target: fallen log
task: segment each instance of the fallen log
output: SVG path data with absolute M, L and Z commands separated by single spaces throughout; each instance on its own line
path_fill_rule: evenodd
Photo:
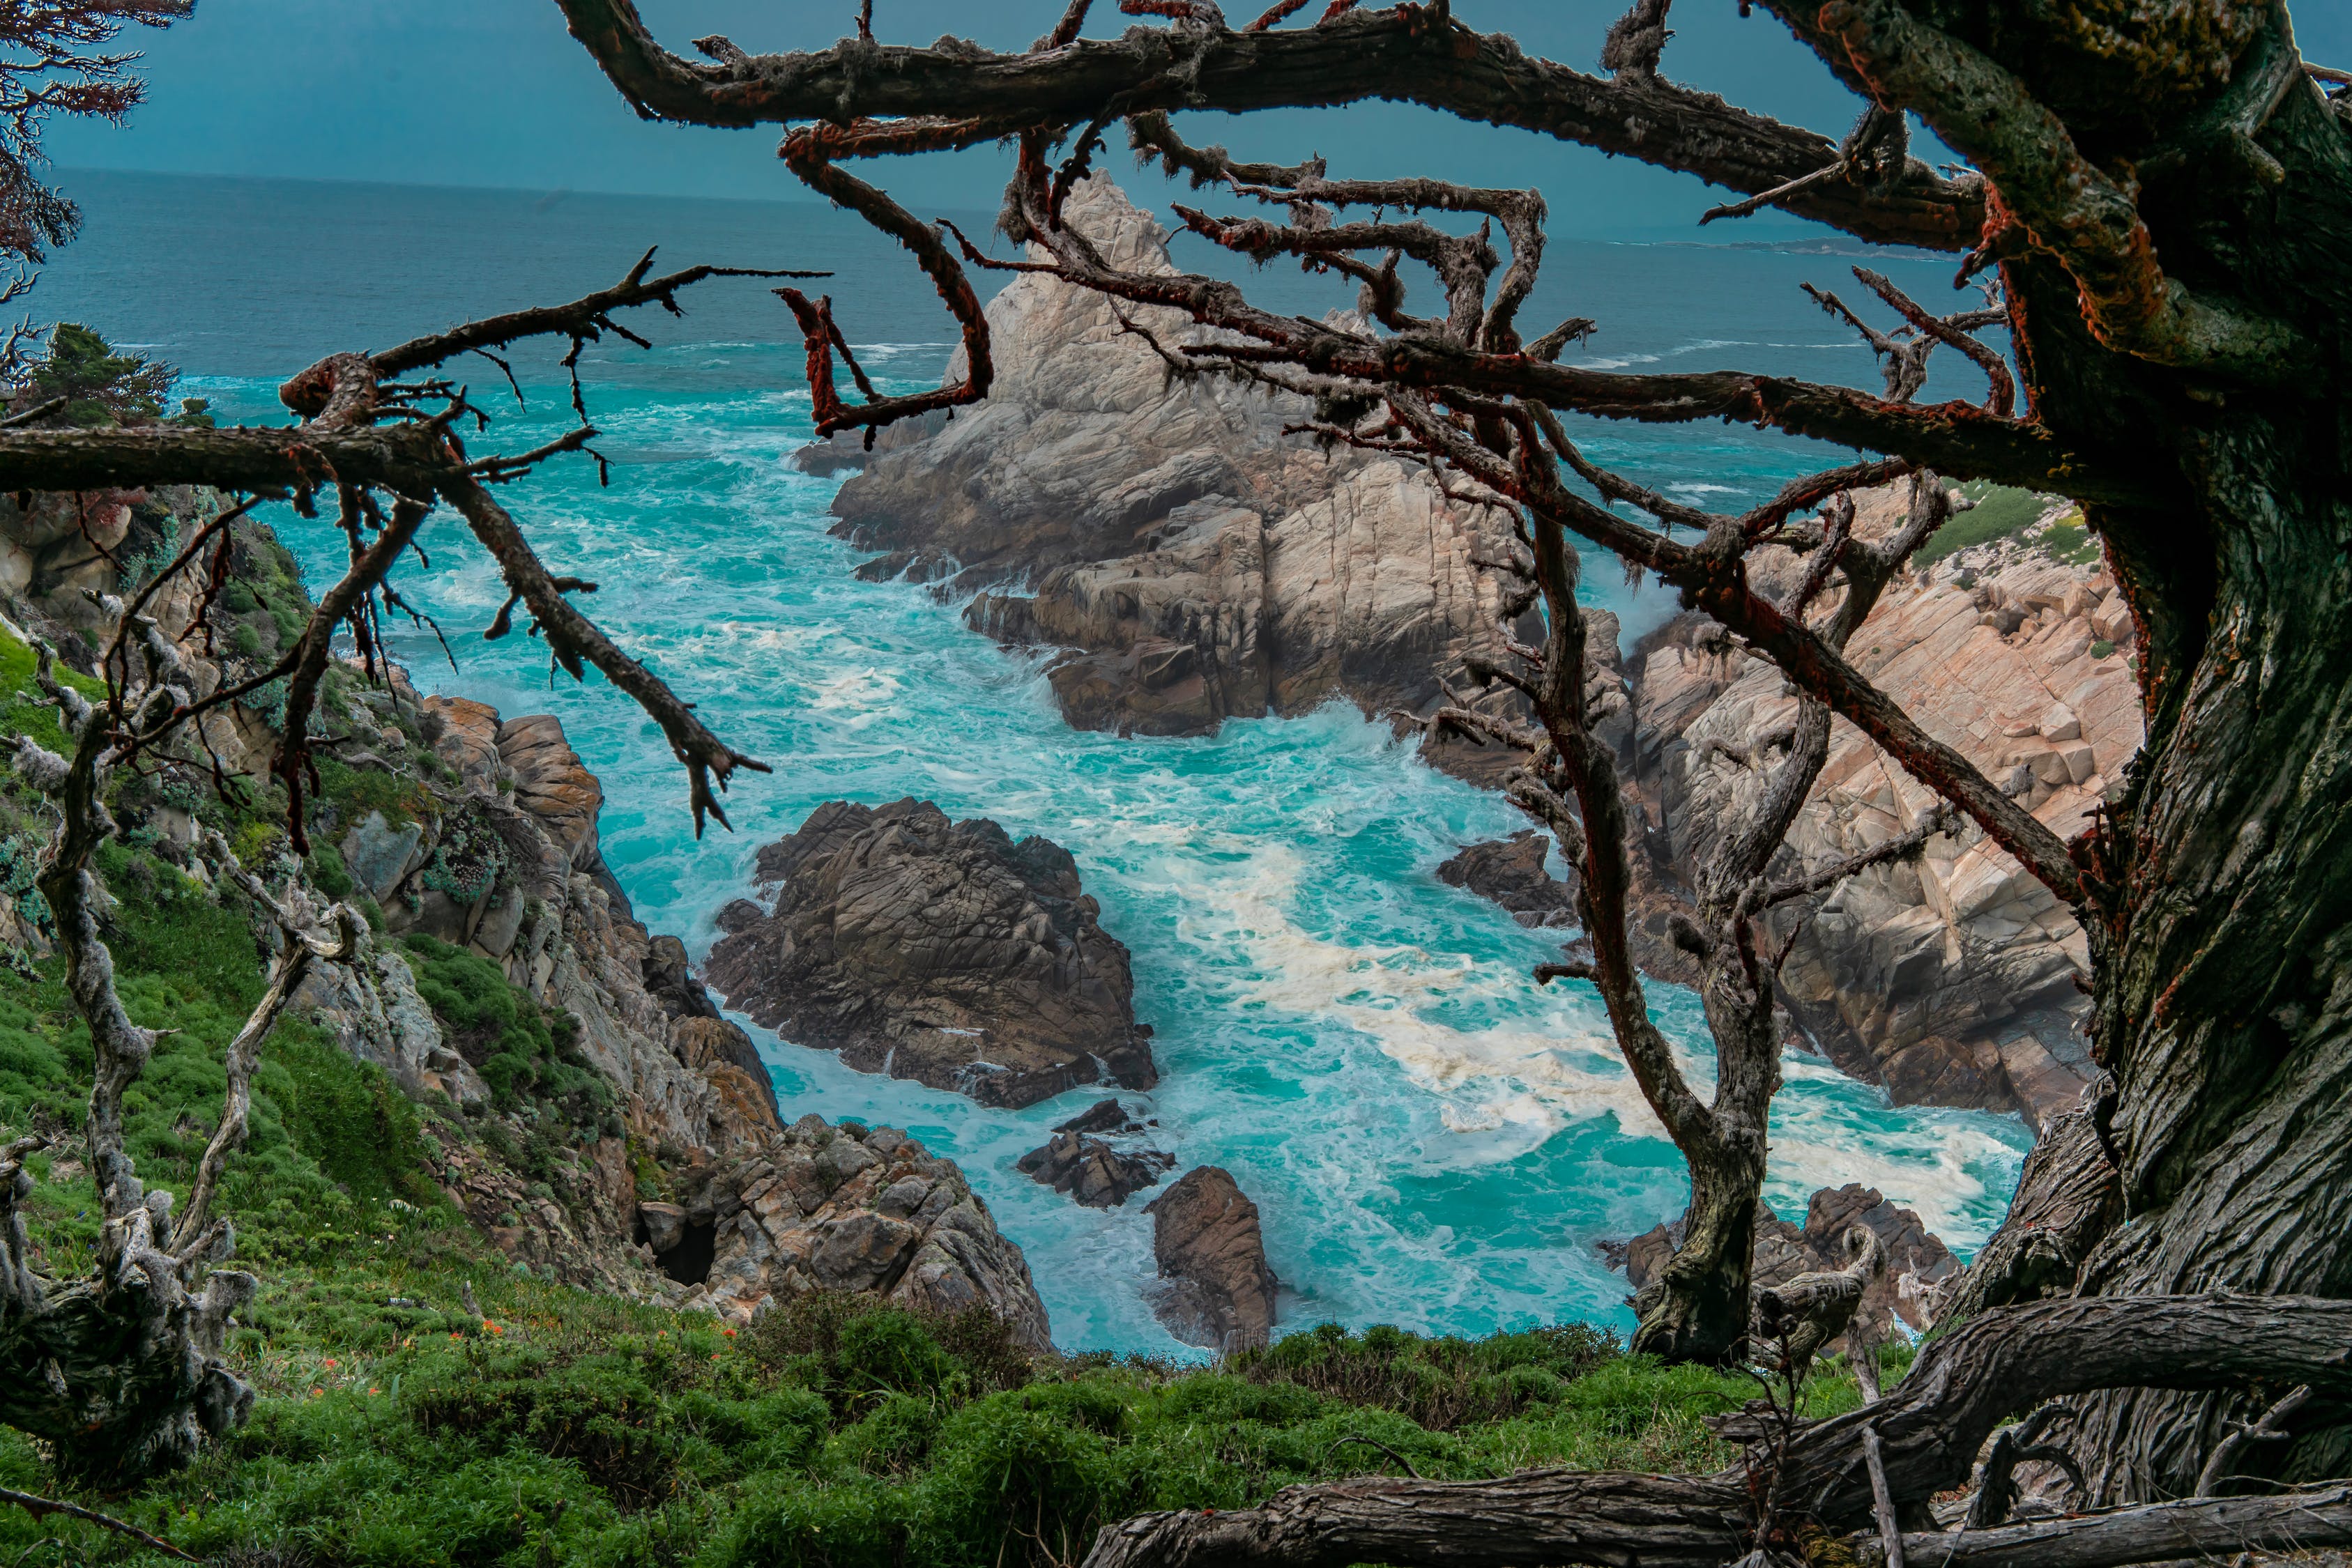
M 1718 1568 L 1742 1554 L 1748 1542 L 1741 1522 L 1746 1484 L 1713 1478 L 1540 1470 L 1489 1481 L 1449 1483 L 1370 1478 L 1287 1489 L 1258 1508 L 1228 1511 L 1186 1511 L 1140 1516 L 1100 1531 L 1085 1568 L 1280 1564 L 1285 1568 L 1343 1568 L 1359 1563 L 1442 1563 L 1450 1568 L 1504 1568 L 1517 1564 L 1577 1563 L 1609 1568 Z
M 1789 1438 L 1776 1491 L 1787 1513 L 1843 1532 L 1874 1517 L 1874 1484 L 1864 1458 L 1863 1429 L 1875 1430 L 1889 1494 L 1898 1510 L 1966 1480 L 1988 1436 L 2007 1416 L 2058 1397 L 2111 1387 L 2212 1389 L 2295 1380 L 2322 1394 L 2352 1395 L 2352 1302 L 2309 1297 L 2205 1296 L 2061 1299 L 1988 1311 L 1927 1347 L 1903 1384 L 1866 1409 L 1799 1427 Z M 1373 1478 L 1289 1488 L 1255 1509 L 1148 1514 L 1102 1529 L 1086 1568 L 1183 1568 L 1187 1565 L 1280 1563 L 1285 1568 L 1337 1568 L 1365 1562 L 1455 1568 L 1523 1568 L 1572 1562 L 1618 1568 L 1716 1568 L 1740 1556 L 1755 1536 L 1750 1469 L 1745 1463 L 1710 1477 L 1541 1470 L 1491 1480 L 1443 1482 Z M 1947 1568 L 1937 1553 L 1952 1542 L 2002 1533 L 1989 1531 L 1927 1537 L 1909 1559 L 1916 1568 Z M 2199 1505 L 2216 1509 L 2274 1500 L 2227 1499 Z
M 2221 1559 L 2242 1551 L 2332 1548 L 2352 1545 L 2352 1485 L 2338 1483 L 2271 1496 L 2193 1500 L 1955 1533 L 1907 1533 L 1899 1538 L 1904 1557 L 1916 1568 L 2114 1568 L 2185 1558 Z M 1889 1568 L 1889 1555 L 1876 1537 L 1857 1538 L 1853 1545 L 1864 1568 Z

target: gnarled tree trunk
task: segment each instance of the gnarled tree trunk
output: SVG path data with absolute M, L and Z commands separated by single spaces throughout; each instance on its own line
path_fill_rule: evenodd
M 2269 376 L 2160 365 L 2096 342 L 2084 326 L 2075 280 L 2041 256 L 2007 264 L 2027 382 L 2041 418 L 2084 449 L 2137 458 L 2165 477 L 2165 507 L 2086 506 L 2144 632 L 2147 747 L 2093 852 L 2106 889 L 2084 914 L 2096 944 L 2095 1052 L 2118 1086 L 2107 1134 L 2122 1220 L 2091 1252 L 2078 1282 L 2084 1292 L 2133 1296 L 2220 1289 L 2342 1297 L 2352 1288 L 2352 413 L 2342 355 L 2352 301 L 2352 133 L 2300 68 L 2283 6 L 2231 6 L 2253 30 L 2221 86 L 2171 108 L 2144 75 L 2116 78 L 2124 65 L 2158 60 L 2165 40 L 2150 26 L 2114 69 L 2084 72 L 2076 92 L 2100 94 L 2104 135 L 2084 134 L 2088 109 L 2068 108 L 2077 141 L 2139 169 L 2141 206 L 2168 276 L 2284 325 L 2305 348 L 2301 363 L 2281 357 Z M 2084 1400 L 2064 1439 L 2084 1465 L 2095 1504 L 2189 1494 L 2227 1418 L 2260 1406 L 2262 1396 L 2115 1391 Z M 2339 1404 L 2303 1411 L 2294 1440 L 2252 1459 L 2281 1476 L 2341 1476 L 2352 1463 L 2352 1413 Z M 1999 51 L 2021 74 L 2032 57 L 2022 39 Z

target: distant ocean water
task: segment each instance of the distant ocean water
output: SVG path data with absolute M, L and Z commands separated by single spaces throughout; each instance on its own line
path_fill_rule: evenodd
M 747 890 L 753 854 L 824 800 L 920 797 L 1066 844 L 1134 960 L 1139 1019 L 1154 1026 L 1164 1082 L 1148 1100 L 1181 1166 L 1223 1165 L 1259 1204 L 1291 1326 L 1328 1320 L 1472 1333 L 1572 1317 L 1630 1325 L 1623 1279 L 1602 1269 L 1591 1243 L 1674 1218 L 1687 1196 L 1679 1159 L 1632 1086 L 1588 987 L 1536 988 L 1526 973 L 1554 947 L 1432 873 L 1459 845 L 1524 825 L 1498 799 L 1443 777 L 1342 704 L 1298 719 L 1230 723 L 1215 739 L 1122 741 L 1063 726 L 1034 661 L 1003 654 L 919 587 L 855 581 L 856 554 L 824 534 L 833 486 L 786 464 L 810 433 L 809 402 L 786 312 L 758 284 L 729 281 L 690 291 L 683 321 L 642 312 L 628 323 L 658 346 L 592 345 L 581 370 L 614 476 L 604 489 L 584 460 L 554 465 L 506 497 L 551 564 L 602 584 L 583 606 L 775 775 L 743 775 L 728 802 L 738 831 L 691 838 L 680 776 L 654 727 L 599 678 L 550 681 L 540 643 L 478 637 L 504 595 L 488 559 L 446 514 L 422 535 L 435 570 L 406 571 L 402 589 L 447 632 L 455 671 L 429 630 L 399 627 L 395 643 L 423 687 L 557 716 L 605 788 L 604 852 L 644 921 L 707 951 L 717 909 Z M 58 255 L 31 302 L 173 362 L 226 417 L 282 423 L 276 382 L 329 350 L 376 348 L 461 319 L 573 296 L 612 281 L 653 242 L 663 265 L 834 267 L 836 311 L 867 366 L 893 385 L 936 382 L 952 340 L 935 297 L 902 255 L 848 215 L 818 206 L 89 174 L 67 178 L 89 214 L 86 236 Z M 899 1124 L 960 1162 L 1028 1257 L 1065 1348 L 1181 1353 L 1145 1305 L 1151 1222 L 1139 1210 L 1088 1211 L 1017 1175 L 1012 1164 L 1089 1093 L 1013 1113 L 867 1074 L 754 1029 L 789 1119 L 809 1110 Z M 1531 319 L 1584 313 L 1601 322 L 1582 362 L 1684 370 L 1738 366 L 1874 386 L 1870 358 L 1796 290 L 1801 277 L 1854 292 L 1843 259 L 1713 246 L 1555 242 Z M 1815 1186 L 1861 1180 L 1907 1204 L 1964 1251 L 1997 1224 L 2030 1139 L 2014 1117 L 1891 1106 L 1816 1059 L 1791 1054 L 1774 1120 L 1769 1201 L 1793 1218 Z M 1593 455 L 1701 506 L 1732 507 L 1835 455 L 1736 427 L 1586 427 Z M 530 408 L 518 413 L 497 368 L 454 366 L 501 422 L 478 446 L 521 450 L 563 429 L 568 408 L 551 350 L 517 358 Z M 1667 595 L 1592 560 L 1586 592 L 1626 616 L 1630 636 L 1672 613 Z M 1652 1006 L 1693 1072 L 1712 1079 L 1696 998 L 1654 985 Z M 272 518 L 321 585 L 339 569 L 340 538 L 280 508 Z M 1347 297 L 1291 271 L 1249 279 L 1271 305 L 1319 312 Z M 1949 260 L 1874 260 L 1925 298 L 1948 298 Z

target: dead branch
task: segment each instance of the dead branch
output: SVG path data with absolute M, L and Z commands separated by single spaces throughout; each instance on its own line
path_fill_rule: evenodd
M 1609 80 L 1526 55 L 1505 35 L 1480 35 L 1450 21 L 1430 26 L 1423 7 L 1348 10 L 1308 29 L 1222 33 L 1152 32 L 1100 41 L 1049 34 L 1049 47 L 1022 55 L 851 43 L 816 53 L 753 56 L 736 48 L 707 64 L 686 60 L 657 45 L 631 0 L 559 0 L 572 30 L 629 103 L 646 116 L 718 126 L 936 116 L 1077 126 L 1116 99 L 1125 114 L 1180 109 L 1254 110 L 1389 98 L 1534 131 L 1683 170 L 1743 192 L 1766 191 L 1832 161 L 1838 150 L 1830 139 L 1736 109 L 1720 99 L 1656 80 Z M 1875 239 L 1958 250 L 1982 227 L 1981 192 L 1971 181 L 1946 181 L 1915 162 L 1890 191 L 1825 187 L 1790 209 Z
M 269 963 L 264 994 L 228 1046 L 226 1057 L 228 1081 L 222 1116 L 200 1162 L 186 1205 L 173 1234 L 171 1251 L 184 1254 L 205 1234 L 214 1194 L 230 1155 L 242 1147 L 247 1134 L 251 1078 L 262 1046 L 286 1004 L 315 962 L 350 963 L 359 952 L 364 923 L 351 906 L 339 904 L 320 912 L 299 879 L 281 898 L 242 866 L 218 831 L 205 833 L 201 851 L 218 876 L 235 883 L 272 918 L 281 933 L 282 942 Z
M 2273 1404 L 2252 1424 L 2235 1423 L 2212 1453 L 2198 1477 L 2194 1496 L 2201 1500 L 2219 1496 L 2219 1488 L 2234 1475 L 2231 1467 L 2241 1448 L 2249 1443 L 2283 1441 L 2290 1436 L 2279 1424 L 2308 1402 L 2313 1390 L 2307 1385 L 2298 1385 Z
M 627 332 L 612 318 L 614 311 L 656 303 L 674 316 L 684 314 L 677 294 L 696 284 L 712 277 L 814 278 L 831 277 L 830 272 L 729 267 L 699 265 L 658 277 L 647 277 L 656 250 L 649 247 L 617 285 L 561 305 L 533 308 L 479 319 L 437 334 L 421 336 L 371 356 L 379 376 L 389 379 L 438 364 L 463 354 L 503 347 L 535 336 L 565 336 L 577 344 L 597 340 L 604 331 L 624 335 L 642 347 L 644 340 Z M 289 403 L 298 413 L 311 415 L 320 411 Z
M 0 1502 L 15 1504 L 38 1519 L 51 1515 L 74 1519 L 121 1535 L 152 1550 L 178 1560 L 197 1563 L 204 1561 L 165 1540 L 111 1516 L 71 1503 L 0 1487 Z
M 593 664 L 656 721 L 689 778 L 689 806 L 698 837 L 707 816 L 729 826 L 712 787 L 723 793 L 737 768 L 770 772 L 769 766 L 732 749 L 718 738 L 664 682 L 614 644 L 602 630 L 570 603 L 512 517 L 475 479 L 459 473 L 446 476 L 437 488 L 498 561 L 509 591 L 520 596 L 541 625 L 553 655 L 577 679 L 583 674 L 583 662 Z
M 2352 1487 L 2340 1482 L 2261 1497 L 2191 1500 L 1953 1533 L 1913 1533 L 1900 1536 L 1901 1548 L 1912 1560 L 1933 1568 L 2123 1568 L 2126 1565 L 2191 1560 L 2221 1561 L 2248 1551 L 2301 1552 L 2352 1545 Z M 1884 1545 L 1866 1541 L 1858 1554 L 1869 1568 L 1895 1561 Z
M 1874 1500 L 1874 1510 L 1886 1568 L 1906 1568 L 1904 1543 L 1896 1521 L 1895 1506 L 1885 1470 L 1883 1450 L 1876 1430 L 1865 1425 L 1860 1432 L 1862 1448 L 1871 1484 Z
M 869 446 L 877 429 L 898 420 L 973 402 L 984 397 L 994 376 L 986 319 L 962 269 L 939 236 L 877 188 L 837 168 L 835 156 L 928 150 L 966 133 L 962 127 L 910 139 L 894 128 L 889 140 L 821 125 L 793 132 L 780 152 L 787 166 L 811 188 L 855 212 L 912 252 L 960 326 L 966 371 L 961 382 L 925 392 L 882 400 L 868 394 L 866 404 L 853 408 L 841 402 L 833 378 L 832 358 L 841 336 L 827 308 L 820 309 L 797 290 L 780 287 L 778 294 L 793 310 L 803 332 L 817 434 L 822 438 L 842 429 L 864 426 Z

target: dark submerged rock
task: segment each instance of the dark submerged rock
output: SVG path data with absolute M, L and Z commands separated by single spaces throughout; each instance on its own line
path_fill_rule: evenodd
M 706 973 L 732 1006 L 799 1044 L 839 1051 L 849 1065 L 967 1093 L 982 1103 L 1018 1108 L 1096 1081 L 1144 1090 L 1158 1082 L 1145 1028 L 1134 1022 L 1129 952 L 1099 925 L 1097 903 L 1084 894 L 1070 853 L 1040 836 L 1015 841 L 992 821 L 952 821 L 932 803 L 908 799 L 877 809 L 838 800 L 819 807 L 795 833 L 759 852 L 759 878 L 780 884 L 773 913 L 756 917 L 731 904 Z
M 1175 1162 L 1172 1155 L 1155 1150 L 1125 1153 L 1099 1138 L 1060 1129 L 1048 1143 L 1028 1153 L 1017 1162 L 1016 1168 L 1040 1183 L 1066 1193 L 1082 1206 L 1097 1207 L 1121 1207 L 1135 1192 L 1157 1184 Z
M 1573 923 L 1574 885 L 1552 877 L 1544 863 L 1551 843 L 1547 836 L 1531 829 L 1519 831 L 1506 839 L 1470 845 L 1435 869 L 1440 882 L 1465 889 L 1498 904 L 1526 927 Z

